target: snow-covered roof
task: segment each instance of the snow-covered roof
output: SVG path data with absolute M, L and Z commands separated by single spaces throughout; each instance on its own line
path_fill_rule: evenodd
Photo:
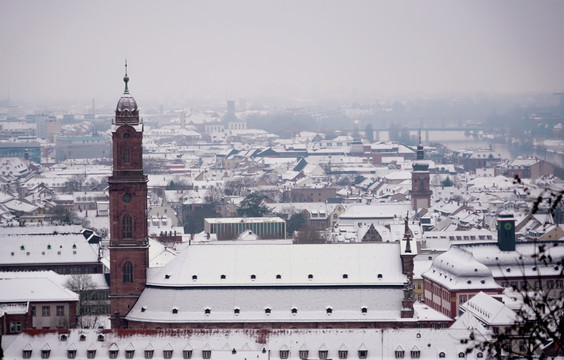
M 454 290 L 465 289 L 502 289 L 495 281 L 489 268 L 475 259 L 471 252 L 453 245 L 448 251 L 436 257 L 433 261 L 431 268 L 422 274 L 424 278 L 427 278 L 434 282 L 439 284 L 448 289 Z
M 73 292 L 54 282 L 48 278 L 12 278 L 8 279 L 0 279 L 0 287 L 2 290 L 0 293 L 0 303 L 19 302 L 58 301 L 78 301 L 79 296 Z
M 517 319 L 517 314 L 507 306 L 490 295 L 483 292 L 480 292 L 473 296 L 465 303 L 460 306 L 461 310 L 470 313 L 480 321 L 489 326 L 495 326 L 504 325 L 509 326 L 515 323 Z
M 279 244 L 239 245 L 234 243 L 223 245 L 191 245 L 164 267 L 149 270 L 147 284 L 151 286 L 172 287 L 193 287 L 212 286 L 216 287 L 237 286 L 259 287 L 264 286 L 282 286 L 363 285 L 379 286 L 384 285 L 402 285 L 407 279 L 402 273 L 399 243 L 349 244 L 305 244 L 297 245 Z
M 136 321 L 160 323 L 219 323 L 234 322 L 238 323 L 269 322 L 347 322 L 402 321 L 400 312 L 403 291 L 401 287 L 391 288 L 387 287 L 377 288 L 265 288 L 224 288 L 180 289 L 147 287 L 126 317 L 130 321 Z M 363 307 L 367 309 L 366 313 L 362 312 Z M 330 308 L 331 312 L 326 311 Z
M 82 234 L 52 234 L 50 235 L 23 235 L 1 236 L 2 248 L 0 252 L 0 263 L 4 265 L 29 264 L 94 263 L 98 262 L 98 253 L 86 240 Z
M 68 348 L 76 349 L 76 358 L 87 358 L 87 350 L 96 351 L 96 358 L 108 358 L 110 347 L 118 350 L 118 356 L 123 357 L 126 348 L 135 349 L 134 358 L 144 358 L 144 350 L 154 350 L 154 358 L 162 358 L 164 350 L 172 350 L 172 359 L 183 359 L 183 350 L 190 351 L 193 359 L 202 359 L 202 350 L 211 351 L 211 358 L 218 360 L 235 360 L 254 359 L 259 360 L 280 359 L 280 350 L 288 351 L 289 358 L 297 358 L 301 349 L 309 349 L 309 358 L 318 358 L 317 351 L 321 349 L 328 352 L 328 358 L 338 358 L 338 350 L 345 350 L 349 352 L 349 358 L 357 358 L 359 350 L 365 350 L 368 358 L 394 359 L 396 349 L 401 348 L 409 351 L 415 348 L 419 350 L 421 359 L 437 359 L 441 351 L 445 351 L 445 358 L 457 358 L 459 353 L 465 354 L 468 345 L 460 340 L 469 338 L 471 330 L 464 328 L 457 329 L 289 329 L 268 331 L 266 337 L 263 330 L 244 329 L 239 330 L 141 331 L 106 331 L 102 333 L 90 329 L 68 330 L 64 342 L 57 331 L 47 331 L 31 334 L 25 332 L 11 338 L 9 344 L 3 347 L 5 358 L 22 358 L 22 350 L 32 350 L 32 358 L 40 358 L 42 348 L 47 345 L 50 350 L 50 358 L 67 358 Z M 475 360 L 479 350 L 474 350 L 463 358 Z

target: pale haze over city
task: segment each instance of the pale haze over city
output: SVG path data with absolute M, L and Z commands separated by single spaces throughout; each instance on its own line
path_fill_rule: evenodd
M 154 359 L 237 360 L 564 359 L 564 0 L 388 1 L 279 0 L 141 1 L 0 0 L 0 359 Z
M 128 58 L 132 88 L 139 99 L 163 100 L 169 98 L 181 100 L 187 97 L 314 96 L 348 96 L 352 93 L 375 95 L 413 94 L 431 94 L 453 92 L 549 92 L 563 90 L 564 76 L 562 40 L 564 36 L 564 2 L 560 1 L 271 1 L 169 1 L 157 4 L 150 1 L 4 1 L 0 2 L 0 96 L 24 101 L 109 99 L 123 70 L 124 59 Z

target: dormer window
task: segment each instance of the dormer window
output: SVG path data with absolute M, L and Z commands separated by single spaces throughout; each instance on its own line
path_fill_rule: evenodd
M 281 279 L 281 274 L 277 274 L 276 277 L 276 279 Z
M 361 309 L 361 313 L 364 314 L 366 314 L 368 309 L 366 308 L 368 307 L 362 307 Z
M 291 309 L 291 313 L 294 315 L 296 315 L 298 311 L 298 309 L 294 307 Z
M 366 359 L 367 357 L 368 350 L 360 350 L 359 349 L 358 354 L 359 359 Z
M 251 274 L 250 277 L 251 280 L 255 280 L 256 279 L 256 275 L 255 274 Z
M 174 307 L 172 310 L 172 314 L 178 314 L 178 308 Z
M 211 311 L 211 309 L 209 308 L 205 308 L 204 312 L 206 316 L 207 315 L 210 315 Z
M 331 315 L 333 310 L 331 307 L 327 307 L 326 310 L 327 315 Z
M 239 315 L 240 313 L 240 309 L 238 308 L 234 308 L 234 313 L 235 315 Z
M 342 277 L 344 279 L 348 279 L 348 274 L 343 274 Z
M 131 359 L 135 356 L 134 355 L 135 350 L 127 350 L 126 349 L 125 354 L 126 359 Z
M 383 275 L 382 274 L 378 274 L 377 277 L 380 281 L 383 277 Z
M 225 280 L 226 279 L 226 275 L 224 274 L 223 273 L 220 277 L 220 279 Z
M 309 274 L 308 277 L 309 280 L 312 280 L 313 278 L 313 274 Z
M 197 280 L 198 278 L 198 276 L 194 274 L 193 276 L 192 274 L 192 280 Z
M 81 334 L 79 338 L 80 341 L 85 341 L 86 339 L 86 335 L 82 334 Z
M 269 315 L 271 312 L 271 308 L 267 307 L 265 309 L 265 314 Z

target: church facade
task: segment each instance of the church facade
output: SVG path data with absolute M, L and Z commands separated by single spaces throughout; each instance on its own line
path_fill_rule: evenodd
M 112 128 L 114 172 L 109 179 L 110 207 L 110 293 L 112 327 L 136 329 L 274 329 L 447 327 L 451 319 L 421 304 L 415 304 L 412 286 L 413 258 L 418 252 L 410 230 L 401 242 L 383 242 L 336 244 L 285 244 L 274 242 L 258 242 L 251 244 L 221 243 L 189 246 L 163 267 L 150 268 L 147 223 L 147 177 L 143 172 L 142 149 L 143 128 L 137 104 L 129 92 L 126 68 L 124 93 L 118 103 Z

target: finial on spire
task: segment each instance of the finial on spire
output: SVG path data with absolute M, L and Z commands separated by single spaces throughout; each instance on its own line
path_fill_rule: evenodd
M 123 79 L 125 83 L 125 87 L 124 94 L 129 94 L 128 85 L 129 78 L 127 74 L 127 59 L 125 59 L 125 75 Z

